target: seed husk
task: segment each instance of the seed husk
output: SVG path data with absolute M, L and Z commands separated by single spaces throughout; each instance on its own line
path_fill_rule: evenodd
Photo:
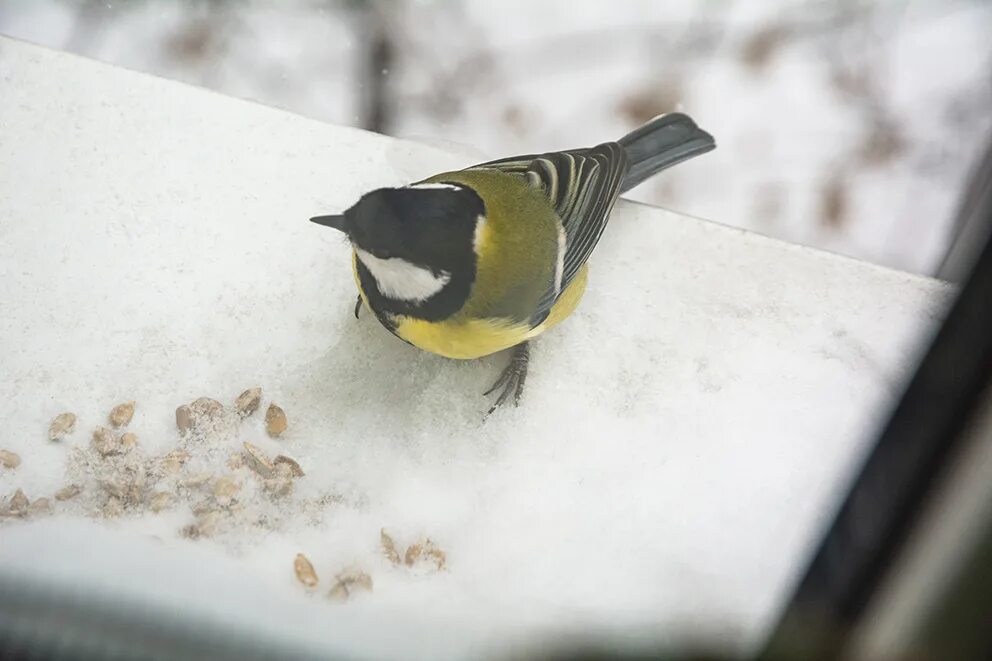
M 115 406 L 111 411 L 108 417 L 110 424 L 115 428 L 120 428 L 129 424 L 133 417 L 135 409 L 135 401 L 129 401 Z
M 347 570 L 336 575 L 337 583 L 332 588 L 327 596 L 332 599 L 339 601 L 344 601 L 358 588 L 368 591 L 372 591 L 373 587 L 373 582 L 371 576 L 366 572 L 355 570 Z
M 407 548 L 404 559 L 406 565 L 411 567 L 421 560 L 433 562 L 438 571 L 443 570 L 446 566 L 446 556 L 445 552 L 435 545 L 429 538 L 424 541 L 412 544 Z
M 10 516 L 22 517 L 27 514 L 30 503 L 27 497 L 21 489 L 17 489 L 8 501 L 6 514 Z
M 7 468 L 15 469 L 21 464 L 21 459 L 19 455 L 11 451 L 0 449 L 0 464 Z
M 180 405 L 176 410 L 176 424 L 179 431 L 184 434 L 193 429 L 193 417 L 192 410 L 189 405 Z
M 339 581 L 332 588 L 327 595 L 330 599 L 341 602 L 346 601 L 349 595 L 349 591 L 345 584 Z
M 49 437 L 51 441 L 57 441 L 74 432 L 76 421 L 76 415 L 70 412 L 59 413 L 51 422 L 49 429 Z
M 278 437 L 286 430 L 288 423 L 286 415 L 282 408 L 273 403 L 268 406 L 265 419 L 266 423 L 266 430 L 271 437 Z
M 50 501 L 47 497 L 41 497 L 34 500 L 29 506 L 27 512 L 31 516 L 35 516 L 48 514 L 52 512 L 52 505 Z
M 274 464 L 265 454 L 261 449 L 248 442 L 243 442 L 246 457 L 248 461 L 249 467 L 264 478 L 269 478 L 273 476 L 274 472 Z
M 380 545 L 385 555 L 390 562 L 395 565 L 399 565 L 402 561 L 400 554 L 392 537 L 386 533 L 383 528 L 380 532 Z
M 160 467 L 164 473 L 174 475 L 179 473 L 184 465 L 190 457 L 189 453 L 183 450 L 176 450 L 167 454 L 160 459 Z
M 136 434 L 132 432 L 125 432 L 121 437 L 120 441 L 121 445 L 125 450 L 129 450 L 137 446 L 138 438 Z
M 404 561 L 407 566 L 412 566 L 419 560 L 423 553 L 423 546 L 420 542 L 409 545 L 406 551 Z
M 302 584 L 308 588 L 314 588 L 318 583 L 318 578 L 312 564 L 306 556 L 299 552 L 294 559 L 294 570 L 297 578 Z
M 82 492 L 82 486 L 75 484 L 70 484 L 58 490 L 55 494 L 55 499 L 59 501 L 65 501 L 74 498 Z
M 297 461 L 287 456 L 283 455 L 277 455 L 273 461 L 275 466 L 284 465 L 289 466 L 293 477 L 302 477 L 306 475 Z
M 255 387 L 244 391 L 235 399 L 234 406 L 239 415 L 243 418 L 251 416 L 259 407 L 261 400 L 262 391 L 260 387 Z

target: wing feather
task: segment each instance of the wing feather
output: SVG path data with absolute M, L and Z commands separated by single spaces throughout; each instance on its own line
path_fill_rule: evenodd
M 610 212 L 619 194 L 628 165 L 624 148 L 616 142 L 608 142 L 592 148 L 514 157 L 480 164 L 469 169 L 495 169 L 505 173 L 524 177 L 530 185 L 543 191 L 560 219 L 565 233 L 565 253 L 562 261 L 562 277 L 542 297 L 532 318 L 532 324 L 537 325 L 546 318 L 552 306 L 576 276 L 591 254 L 603 232 Z

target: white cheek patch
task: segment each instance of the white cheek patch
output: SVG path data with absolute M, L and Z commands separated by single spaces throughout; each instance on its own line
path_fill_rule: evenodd
M 414 184 L 406 187 L 408 188 L 417 189 L 435 189 L 460 190 L 461 187 L 453 184 L 441 183 L 424 183 L 420 184 Z
M 566 252 L 566 247 L 567 240 L 566 233 L 563 227 L 559 223 L 558 230 L 558 249 L 554 275 L 554 289 L 556 294 L 561 292 L 564 266 L 564 259 Z
M 359 248 L 355 248 L 356 255 L 375 279 L 380 292 L 387 298 L 410 302 L 422 302 L 440 292 L 450 281 L 450 274 L 442 270 L 438 275 L 428 269 L 410 263 L 400 258 L 379 258 Z

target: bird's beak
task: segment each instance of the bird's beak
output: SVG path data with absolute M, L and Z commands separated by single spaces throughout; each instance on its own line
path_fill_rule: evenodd
M 311 222 L 336 229 L 345 233 L 345 215 L 327 215 L 325 216 L 319 216 L 310 218 Z

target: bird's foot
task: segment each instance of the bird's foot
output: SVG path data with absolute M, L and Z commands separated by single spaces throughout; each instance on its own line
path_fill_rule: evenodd
M 509 363 L 492 387 L 483 394 L 487 396 L 501 389 L 500 393 L 492 407 L 487 411 L 486 418 L 507 401 L 512 394 L 514 405 L 519 405 L 528 371 L 529 353 L 529 345 L 526 341 L 513 348 L 513 352 Z
M 354 311 L 354 315 L 356 319 L 359 319 L 359 316 L 363 301 L 361 296 L 359 293 L 355 306 Z

